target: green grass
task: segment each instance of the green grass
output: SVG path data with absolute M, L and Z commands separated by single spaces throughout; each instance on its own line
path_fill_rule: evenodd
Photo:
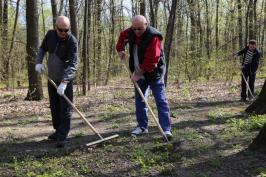
M 93 170 L 88 166 L 86 164 L 86 159 L 80 158 L 79 157 L 74 155 L 69 155 L 71 156 L 53 157 L 45 157 L 41 159 L 31 156 L 25 156 L 27 157 L 20 159 L 16 159 L 18 158 L 14 157 L 12 163 L 6 164 L 4 165 L 5 167 L 14 171 L 14 176 L 27 177 L 48 177 L 75 176 L 79 176 L 87 174 L 93 174 Z M 80 154 L 79 152 L 75 152 L 76 155 Z
M 239 138 L 244 137 L 248 138 L 249 136 L 253 136 L 253 135 L 249 133 L 253 131 L 258 131 L 266 122 L 266 115 L 260 115 L 256 116 L 251 116 L 247 118 L 242 119 L 240 118 L 232 118 L 226 121 L 226 128 L 221 132 L 220 137 L 225 140 L 232 140 L 235 138 Z
M 232 114 L 228 112 L 228 109 L 222 108 L 218 108 L 213 110 L 212 110 L 208 112 L 207 116 L 209 120 L 213 121 L 217 119 L 222 119 L 224 117 L 229 116 Z

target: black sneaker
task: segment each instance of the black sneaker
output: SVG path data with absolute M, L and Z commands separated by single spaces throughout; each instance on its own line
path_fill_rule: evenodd
M 56 143 L 56 147 L 59 148 L 64 148 L 69 141 L 69 139 L 65 138 L 66 139 L 62 139 L 58 138 Z
M 54 133 L 48 136 L 48 140 L 55 141 L 57 140 L 57 135 L 58 134 Z
M 246 98 L 241 98 L 240 101 L 243 102 L 247 102 Z

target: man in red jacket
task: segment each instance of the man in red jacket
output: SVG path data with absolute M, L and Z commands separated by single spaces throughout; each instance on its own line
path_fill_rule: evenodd
M 168 138 L 172 137 L 171 131 L 170 114 L 169 107 L 165 92 L 164 78 L 165 70 L 166 69 L 165 64 L 164 53 L 162 47 L 161 42 L 163 38 L 161 33 L 156 29 L 148 25 L 145 17 L 141 15 L 136 15 L 132 21 L 132 26 L 128 28 L 121 32 L 117 43 L 116 48 L 119 56 L 122 60 L 125 59 L 125 48 L 126 44 L 129 44 L 129 66 L 132 73 L 131 79 L 137 83 L 144 94 L 146 99 L 148 95 L 148 89 L 151 89 L 155 99 L 158 111 L 159 122 L 165 134 Z M 132 135 L 139 135 L 143 134 L 148 133 L 148 109 L 143 101 L 141 97 L 135 87 L 135 101 L 136 111 L 137 127 L 132 131 Z

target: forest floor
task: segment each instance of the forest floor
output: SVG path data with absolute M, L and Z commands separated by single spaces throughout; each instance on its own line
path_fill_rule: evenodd
M 85 144 L 97 140 L 97 138 L 80 117 L 74 112 L 71 130 L 69 137 L 70 141 L 65 148 L 55 148 L 55 143 L 47 140 L 47 136 L 53 132 L 47 94 L 45 99 L 41 101 L 24 101 L 27 89 L 0 90 L 0 176 L 26 176 L 51 177 L 60 176 L 104 176 L 108 177 L 115 176 L 169 176 L 192 177 L 245 177 L 266 176 L 266 152 L 253 152 L 246 149 L 266 120 L 266 116 L 256 116 L 248 115 L 243 111 L 252 102 L 239 102 L 240 89 L 239 82 L 232 82 L 230 86 L 224 82 L 213 81 L 192 83 L 172 84 L 168 86 L 167 93 L 171 110 L 172 130 L 174 137 L 170 144 L 163 143 L 162 138 L 157 128 L 150 118 L 149 134 L 135 138 L 130 136 L 130 132 L 136 125 L 134 113 L 134 99 L 133 88 L 128 80 L 119 80 L 111 83 L 107 86 L 92 88 L 88 96 L 75 96 L 74 101 L 77 106 L 86 117 L 104 137 L 119 133 L 119 138 L 113 139 L 102 144 L 87 148 Z M 264 79 L 258 79 L 256 82 L 258 93 L 263 84 Z M 149 102 L 155 112 L 156 108 L 152 96 L 150 96 Z

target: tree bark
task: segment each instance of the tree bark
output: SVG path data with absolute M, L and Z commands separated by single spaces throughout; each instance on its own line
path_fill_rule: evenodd
M 216 53 L 216 57 L 218 57 L 219 43 L 219 4 L 220 0 L 216 0 L 216 11 L 215 26 L 215 43 Z
M 140 0 L 140 15 L 142 15 L 146 17 L 146 1 L 144 0 Z
M 53 25 L 55 29 L 55 27 L 56 19 L 58 15 L 57 6 L 57 0 L 51 0 L 52 13 L 53 17 Z
M 43 98 L 43 94 L 41 76 L 35 72 L 35 59 L 39 44 L 38 27 L 38 14 L 37 3 L 39 3 L 35 0 L 26 0 L 26 15 L 27 35 L 27 43 L 26 47 L 27 53 L 26 61 L 27 59 L 28 75 L 29 87 L 27 95 L 26 100 L 40 100 Z
M 252 150 L 265 149 L 266 147 L 266 125 L 265 123 L 262 129 L 261 129 L 259 133 L 252 142 L 249 146 L 248 149 Z
M 77 23 L 76 6 L 76 0 L 69 0 L 69 9 L 70 17 L 71 29 L 71 33 L 77 38 L 78 38 L 78 34 Z
M 87 47 L 88 43 L 87 39 L 88 35 L 88 17 L 88 12 L 89 6 L 88 1 L 85 1 L 84 13 L 83 26 L 83 45 L 82 52 L 83 64 L 83 68 L 82 85 L 82 94 L 85 95 L 87 94 L 87 89 L 88 75 L 87 71 L 88 63 Z
M 111 65 L 113 61 L 114 55 L 114 44 L 115 40 L 114 42 L 115 36 L 115 25 L 114 27 L 115 22 L 114 17 L 115 19 L 115 11 L 116 11 L 115 7 L 114 0 L 110 0 L 110 7 L 111 21 L 110 25 L 111 24 L 109 32 L 109 55 L 107 65 L 107 75 L 105 81 L 104 85 L 105 84 L 106 86 L 108 82 L 110 77 L 111 71 Z
M 243 27 L 242 22 L 243 24 L 242 19 L 242 7 L 241 0 L 237 0 L 238 17 L 238 44 L 240 49 L 243 45 Z
M 266 103 L 265 105 L 266 99 L 266 79 L 263 86 L 263 87 L 259 95 L 258 96 L 258 97 L 251 105 L 247 107 L 245 111 L 249 113 L 261 114 L 265 114 L 266 112 Z
M 9 77 L 10 65 L 10 61 L 8 57 L 7 58 L 7 54 L 8 53 L 4 52 L 8 50 L 7 46 L 8 46 L 7 38 L 8 40 L 8 0 L 4 0 L 3 13 L 2 33 L 2 59 L 4 68 L 3 69 L 3 79 L 7 81 L 7 87 L 9 87 Z
M 172 43 L 173 35 L 172 36 L 174 30 L 175 20 L 177 5 L 178 1 L 176 0 L 172 0 L 172 4 L 168 21 L 167 26 L 165 38 L 164 48 L 166 64 L 166 71 L 164 79 L 165 83 L 165 87 L 167 84 L 168 71 L 170 60 L 170 52 Z

